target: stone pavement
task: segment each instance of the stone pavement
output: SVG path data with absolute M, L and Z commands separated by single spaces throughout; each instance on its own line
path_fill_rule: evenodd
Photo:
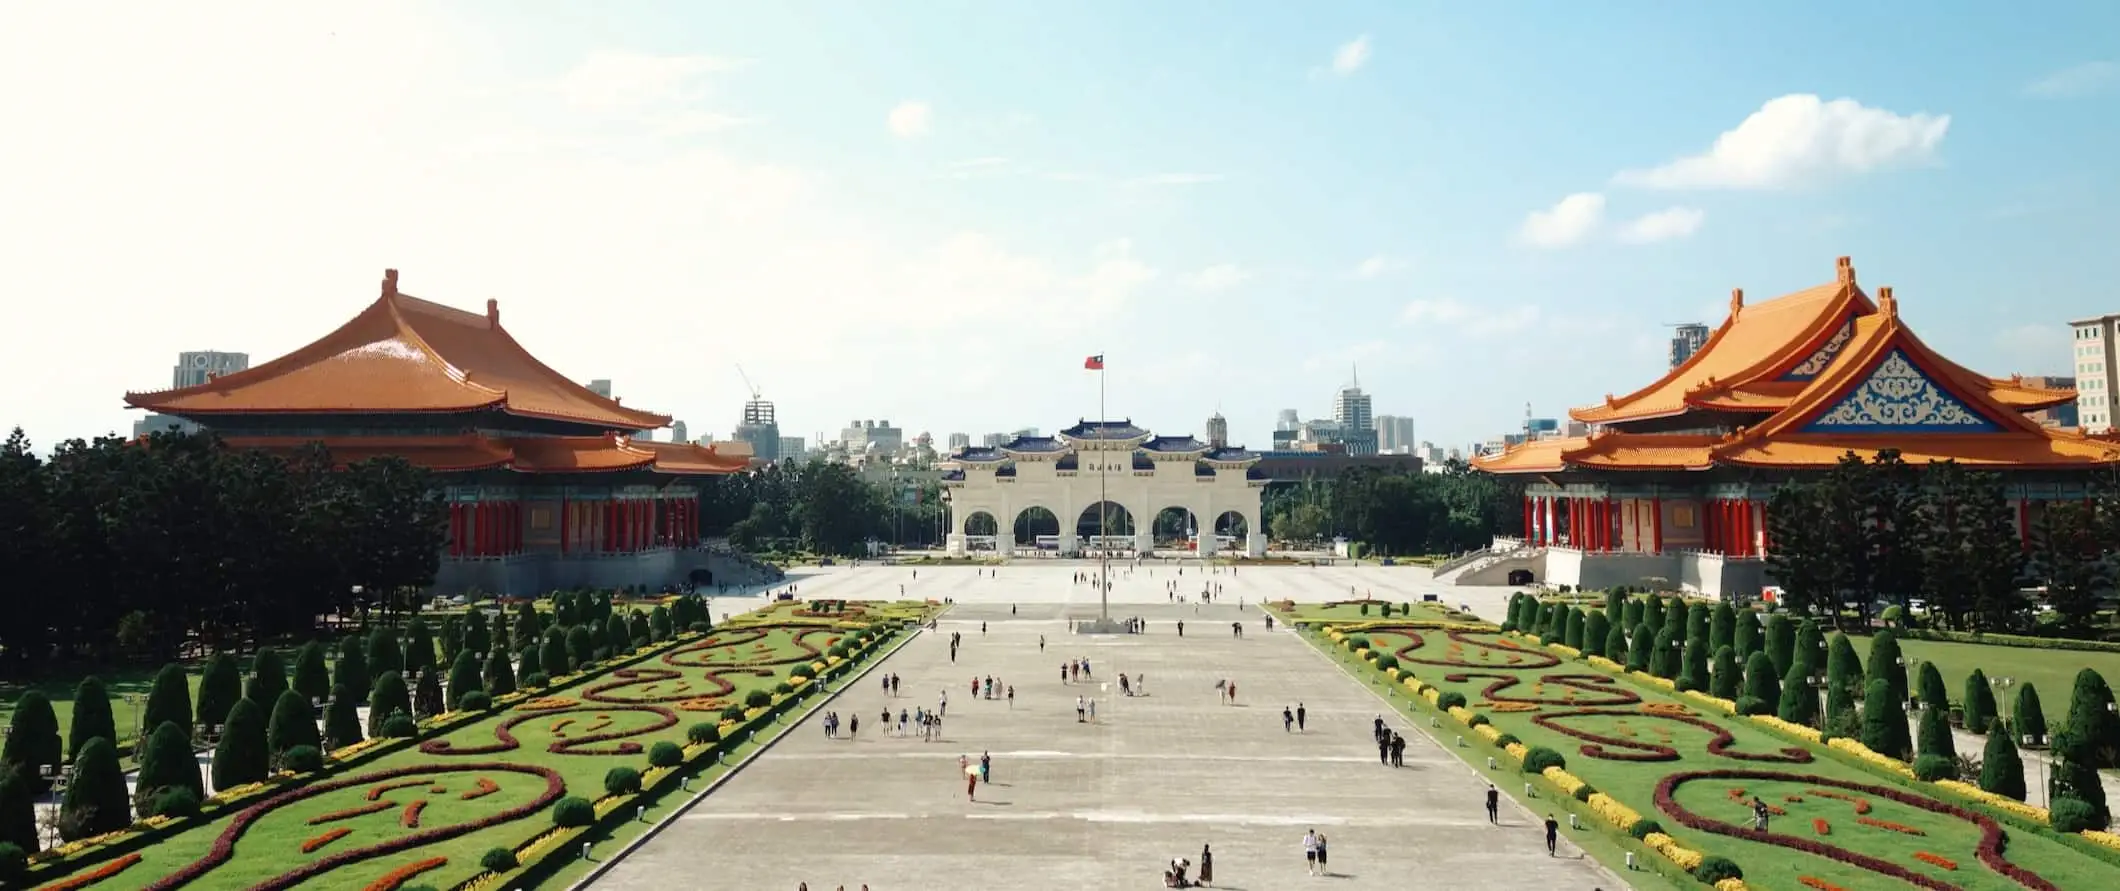
M 1618 889 L 1626 885 L 1563 842 L 1561 857 L 1548 857 L 1534 817 L 1509 803 L 1499 829 L 1485 822 L 1476 775 L 1410 725 L 1392 720 L 1409 741 L 1404 769 L 1380 766 L 1369 728 L 1384 705 L 1291 633 L 1265 633 L 1258 609 L 1234 606 L 1237 595 L 1331 599 L 1354 583 L 1402 600 L 1390 580 L 1427 580 L 1423 569 L 1344 571 L 1274 568 L 1205 577 L 1189 568 L 1182 584 L 1221 581 L 1230 605 L 1171 604 L 1162 592 L 1168 568 L 1121 581 L 1116 614 L 1144 616 L 1149 634 L 1106 637 L 1069 635 L 1066 620 L 1095 614 L 1095 589 L 1070 581 L 1084 563 L 1015 564 L 988 579 L 967 568 L 874 569 L 831 572 L 802 581 L 802 597 L 888 597 L 904 582 L 910 595 L 957 599 L 939 632 L 927 632 L 825 708 L 862 722 L 858 739 L 827 740 L 816 720 L 805 723 L 597 882 L 599 888 L 795 889 L 800 881 L 815 889 L 1066 889 L 1155 888 L 1173 856 L 1198 862 L 1203 843 L 1215 849 L 1216 888 Z M 936 705 L 944 689 L 949 699 L 943 743 L 884 736 L 877 712 Z M 1330 838 L 1332 878 L 1306 876 L 1299 840 L 1312 827 Z M 982 751 L 993 754 L 993 782 L 967 801 L 960 755 L 976 762 Z M 1016 687 L 1015 705 L 971 698 L 970 679 L 990 674 Z M 1062 684 L 1061 662 L 1088 657 L 1097 681 Z M 1283 732 L 1281 707 L 1306 705 L 1308 732 Z M 1146 679 L 1148 696 L 1120 697 L 1115 680 L 1119 672 Z M 886 701 L 877 678 L 886 670 L 902 677 L 904 697 Z M 1077 695 L 1096 698 L 1098 722 L 1076 722 Z M 964 633 L 964 649 L 952 665 L 946 641 L 951 631 Z M 1238 704 L 1224 704 L 1215 681 L 1235 681 Z M 1232 638 L 1231 621 L 1244 622 L 1245 638 Z

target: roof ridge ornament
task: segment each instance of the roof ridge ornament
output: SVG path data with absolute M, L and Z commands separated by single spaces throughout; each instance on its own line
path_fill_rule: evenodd
M 500 328 L 500 314 L 498 308 L 497 298 L 489 298 L 486 302 L 486 316 L 489 328 L 496 329 Z
M 1836 278 L 1839 283 L 1850 285 L 1856 284 L 1856 271 L 1850 256 L 1840 256 L 1836 262 Z
M 1885 318 L 1896 321 L 1898 311 L 1897 302 L 1893 292 L 1893 288 L 1889 286 L 1879 288 L 1877 298 L 1880 312 Z
M 398 287 L 399 273 L 397 269 L 386 267 L 381 285 L 381 297 L 393 297 L 398 295 Z
M 1740 288 L 1732 289 L 1730 300 L 1730 315 L 1733 319 L 1737 317 L 1744 307 L 1744 291 Z

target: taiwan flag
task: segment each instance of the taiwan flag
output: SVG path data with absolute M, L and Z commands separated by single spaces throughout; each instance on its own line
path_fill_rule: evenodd
M 1101 371 L 1105 369 L 1104 356 L 1101 354 L 1086 357 L 1084 364 L 1084 369 Z

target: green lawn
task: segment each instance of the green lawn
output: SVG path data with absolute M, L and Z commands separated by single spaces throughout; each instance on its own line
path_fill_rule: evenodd
M 1881 787 L 1921 802 L 1939 801 L 1914 783 L 1892 780 L 1698 703 L 1618 679 L 1589 666 L 1502 644 L 1499 634 L 1449 634 L 1433 631 L 1391 632 L 1357 631 L 1424 682 L 1465 696 L 1470 710 L 1487 716 L 1498 730 L 1563 754 L 1571 773 L 1651 820 L 1690 849 L 1735 860 L 1755 888 L 1798 888 L 1806 876 L 1851 889 L 1901 886 L 1865 868 L 1786 847 L 1689 828 L 1657 806 L 1655 790 L 1666 777 L 1698 771 L 1761 771 L 1765 776 L 1691 779 L 1678 784 L 1673 797 L 1677 805 L 1713 821 L 1748 826 L 1750 795 L 1788 812 L 1771 825 L 1775 835 L 1834 845 L 1957 887 L 1969 889 L 2022 889 L 2018 883 L 1981 865 L 1975 854 L 1980 831 L 1973 824 L 1897 801 L 1879 792 L 1835 787 L 1807 777 L 1865 787 Z M 2012 830 L 2006 857 L 2061 887 L 2103 887 L 2120 879 L 2120 870 L 2044 835 Z M 1494 756 L 1505 770 L 1516 761 L 1449 717 L 1434 731 L 1448 747 L 1462 734 L 1468 761 Z M 1376 678 L 1379 673 L 1321 637 L 1312 637 L 1355 671 Z M 1536 810 L 1559 805 L 1584 813 L 1585 823 L 1609 826 L 1572 801 L 1526 802 Z M 1643 712 L 1650 704 L 1662 709 L 1683 705 L 1686 715 L 1677 719 Z M 1708 745 L 1725 731 L 1731 738 L 1723 755 L 1710 754 Z M 1857 821 L 1858 816 L 1919 831 L 1919 836 Z M 1937 855 L 1957 867 L 1950 870 L 1915 857 L 1917 851 Z M 1519 702 L 1530 711 L 1501 711 L 1495 703 Z M 1541 799 L 1556 795 L 1551 785 L 1539 782 Z M 1825 820 L 1827 835 L 1819 835 L 1812 820 Z M 1733 790 L 1743 790 L 1743 804 L 1733 798 Z M 1505 788 L 1521 791 L 1521 778 Z
M 2018 684 L 2035 684 L 2049 728 L 2062 727 L 2070 704 L 2076 674 L 2086 666 L 2099 672 L 2110 684 L 2120 680 L 2120 653 L 2039 649 L 2027 647 L 1901 639 L 1899 643 L 1908 665 L 1910 681 L 1918 675 L 1917 661 L 1934 663 L 1942 676 L 1952 702 L 1962 704 L 1965 677 L 1978 668 L 1992 681 L 2007 676 Z M 2010 713 L 2016 693 L 2014 685 L 2008 691 L 1995 687 L 1997 704 L 2004 716 Z M 1866 637 L 1852 639 L 1858 654 L 1866 660 L 1871 639 Z
M 654 658 L 556 694 L 570 701 L 555 708 L 505 710 L 427 742 L 428 749 L 441 742 L 458 752 L 405 749 L 350 771 L 347 779 L 401 769 L 419 770 L 410 786 L 391 788 L 407 780 L 364 781 L 298 799 L 263 813 L 235 840 L 232 858 L 204 875 L 198 887 L 248 887 L 322 859 L 406 836 L 406 808 L 424 800 L 417 824 L 421 831 L 469 823 L 513 807 L 536 805 L 535 811 L 490 827 L 339 867 L 312 881 L 326 887 L 363 887 L 398 868 L 433 858 L 446 858 L 447 863 L 414 882 L 451 888 L 481 873 L 480 859 L 489 848 L 515 848 L 552 825 L 545 777 L 502 766 L 553 771 L 570 795 L 594 800 L 604 794 L 604 774 L 614 767 L 649 768 L 645 751 L 661 740 L 683 745 L 690 724 L 717 721 L 720 707 L 785 680 L 791 666 L 814 659 L 849 632 L 830 619 L 794 617 L 798 604 L 779 604 L 759 615 L 668 650 Z M 178 834 L 141 850 L 141 862 L 96 885 L 97 891 L 140 888 L 206 855 L 234 821 L 224 819 Z M 337 827 L 352 831 L 306 855 L 301 846 Z M 648 819 L 686 797 L 678 792 L 650 804 Z M 371 796 L 391 806 L 328 820 L 322 818 L 371 804 Z M 756 742 L 728 752 L 732 761 L 756 747 Z M 496 790 L 466 800 L 483 786 L 489 780 Z M 573 745 L 578 751 L 551 752 L 554 745 Z
M 120 733 L 130 738 L 136 727 L 159 666 L 125 666 L 94 673 L 104 682 L 109 694 L 114 721 Z M 42 692 L 51 700 L 62 740 L 67 739 L 72 722 L 72 706 L 77 687 L 85 674 L 26 684 L 0 685 L 0 726 L 11 720 L 16 700 L 30 688 Z M 195 703 L 204 659 L 186 663 L 188 686 Z M 285 666 L 291 671 L 296 648 L 279 648 Z M 252 657 L 247 655 L 238 661 L 247 679 Z

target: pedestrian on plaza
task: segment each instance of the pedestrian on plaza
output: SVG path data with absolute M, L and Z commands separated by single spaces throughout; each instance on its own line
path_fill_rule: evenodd
M 1284 706 L 1283 714 L 1282 714 L 1284 725 L 1284 733 L 1290 732 L 1294 724 L 1295 720 L 1293 713 L 1288 707 Z
M 1042 653 L 1045 649 L 1046 641 L 1045 636 L 1041 634 L 1039 637 L 1038 642 L 1039 651 Z
M 891 713 L 887 706 L 881 712 L 879 720 L 879 728 L 883 734 L 888 735 L 891 722 Z
M 1006 692 L 1008 705 L 1011 710 L 1013 709 L 1014 691 L 1013 685 L 1008 685 Z
M 1088 701 L 1088 715 L 1089 719 L 1093 724 L 1096 720 L 1096 700 L 1093 698 Z
M 1184 636 L 1184 622 L 1180 619 L 1176 624 L 1177 636 L 1182 637 Z
M 1545 841 L 1549 856 L 1556 856 L 1557 850 L 1558 823 L 1553 814 L 1549 813 L 1544 822 L 1545 836 Z
M 1302 840 L 1302 847 L 1308 874 L 1314 876 L 1318 875 L 1318 848 L 1319 838 L 1315 830 L 1307 830 Z
M 1499 794 L 1498 789 L 1493 783 L 1489 783 L 1485 792 L 1485 805 L 1487 816 L 1491 824 L 1498 824 L 1498 808 Z
M 1406 741 L 1402 734 L 1394 733 L 1391 745 L 1391 759 L 1393 767 L 1404 767 L 1403 754 L 1406 747 Z
M 982 620 L 981 627 L 981 632 L 982 636 L 985 636 L 987 632 L 987 623 Z
M 967 771 L 967 801 L 976 802 L 976 789 L 978 782 L 977 774 Z
M 1330 877 L 1332 874 L 1329 869 L 1328 848 L 1328 837 L 1321 833 L 1317 838 L 1317 863 L 1319 874 Z
M 1070 679 L 1070 673 L 1069 666 L 1064 663 L 1060 671 L 1060 677 L 1064 684 L 1069 683 Z
M 1379 753 L 1379 758 L 1380 764 L 1390 765 L 1390 738 L 1388 734 L 1380 734 L 1376 740 Z
M 1231 704 L 1234 705 L 1237 698 L 1237 686 L 1234 680 L 1229 680 L 1227 687 L 1227 696 Z
M 1303 703 L 1299 702 L 1295 710 L 1296 720 L 1296 728 L 1298 732 L 1302 732 L 1306 729 L 1307 711 Z
M 849 731 L 848 738 L 853 739 L 858 738 L 858 733 L 859 723 L 858 712 L 850 717 L 849 722 Z
M 1199 875 L 1198 884 L 1211 887 L 1213 879 L 1213 860 L 1211 851 L 1208 845 L 1203 844 L 1203 849 L 1200 856 L 1199 865 Z
M 983 752 L 979 764 L 979 768 L 980 778 L 982 783 L 991 783 L 990 773 L 991 763 L 991 757 L 990 752 Z
M 1380 715 L 1375 717 L 1373 724 L 1373 737 L 1381 742 L 1388 741 L 1387 733 L 1383 719 Z
M 1082 696 L 1078 695 L 1076 703 L 1076 709 L 1078 716 L 1078 723 L 1083 723 L 1086 719 L 1086 699 Z

